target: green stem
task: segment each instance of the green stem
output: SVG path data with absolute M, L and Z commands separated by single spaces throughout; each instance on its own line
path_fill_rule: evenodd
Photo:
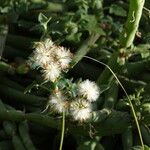
M 122 141 L 124 150 L 131 150 L 133 145 L 133 137 L 132 128 L 130 127 L 128 128 L 127 129 L 122 135 Z
M 28 113 L 26 114 L 25 115 L 25 119 L 36 124 L 38 124 L 49 127 L 57 129 L 61 128 L 60 127 L 60 120 L 56 119 L 53 118 L 46 115 L 43 115 L 39 113 Z
M 8 64 L 2 61 L 0 61 L 0 71 L 5 71 L 9 72 L 13 71 L 13 70 L 12 66 L 11 66 Z
M 61 138 L 59 150 L 62 150 L 64 138 L 65 128 L 65 109 L 63 112 L 62 123 L 62 125 Z
M 99 119 L 95 121 L 98 122 L 94 124 L 94 125 L 97 130 L 96 136 L 97 135 L 105 136 L 107 135 L 120 134 L 125 131 L 130 124 L 130 119 L 128 114 L 123 112 L 117 111 L 111 111 L 111 112 L 104 120 L 99 118 L 99 117 L 100 116 L 94 117 Z M 43 115 L 40 113 L 27 113 L 25 114 L 24 112 L 13 110 L 6 110 L 0 109 L 0 120 L 18 121 L 22 121 L 26 120 L 33 123 L 48 127 L 55 129 L 60 130 L 61 122 L 61 120 L 59 119 L 54 118 L 50 117 L 47 115 Z M 67 127 L 68 128 L 70 133 L 73 134 L 81 134 L 87 136 L 89 133 L 89 127 L 88 125 L 83 127 L 75 124 L 69 123 Z M 106 116 L 108 114 L 104 113 L 106 114 L 102 113 Z M 99 115 L 99 113 L 95 113 L 98 115 Z M 119 120 L 119 124 L 117 124 L 118 122 Z M 93 121 L 94 123 L 94 119 Z
M 130 3 L 128 16 L 127 21 L 125 25 L 124 29 L 120 37 L 120 46 L 126 48 L 130 47 L 132 44 L 136 33 L 139 25 L 140 19 L 142 14 L 142 10 L 144 5 L 145 0 L 130 0 Z M 117 60 L 119 52 L 117 51 L 118 52 L 114 52 L 114 53 L 110 59 L 108 63 L 108 65 L 113 71 L 114 72 L 121 72 L 121 67 L 117 62 Z M 109 79 L 111 75 L 111 74 L 108 68 L 105 68 L 105 69 L 97 80 L 98 84 L 106 84 Z
M 22 141 L 24 145 L 27 150 L 37 150 L 32 141 L 30 137 L 28 123 L 27 125 L 27 121 L 24 121 L 20 123 L 19 126 L 19 134 Z
M 21 121 L 25 119 L 25 114 L 19 111 L 15 111 L 9 110 L 10 111 L 6 110 L 0 110 L 0 119 L 3 120 L 17 121 Z
M 97 40 L 98 39 L 100 35 L 98 34 L 92 34 L 88 39 L 83 42 L 83 43 L 77 51 L 72 61 L 72 65 L 70 66 L 74 67 L 85 55 L 89 52 L 91 48 Z
M 16 82 L 12 80 L 10 80 L 10 79 L 3 76 L 1 76 L 0 79 L 0 84 L 2 84 L 9 87 L 13 88 L 20 91 L 24 91 L 25 88 Z
M 6 44 L 11 46 L 15 48 L 17 48 L 23 51 L 26 50 L 24 51 L 32 52 L 32 48 L 31 47 L 32 43 L 36 41 L 37 40 L 29 37 L 28 37 L 17 35 L 12 34 L 8 34 L 7 37 Z
M 17 49 L 10 46 L 8 46 L 6 45 L 3 53 L 3 57 L 9 60 L 10 58 L 10 60 L 15 58 L 17 55 L 17 57 L 21 57 L 25 58 L 25 59 L 29 56 L 30 52 L 24 51 L 21 50 L 23 49 Z
M 106 108 L 113 109 L 115 105 L 118 98 L 118 84 L 117 84 L 115 79 L 113 78 L 111 87 L 105 92 L 105 99 L 104 103 L 103 108 Z
M 109 82 L 109 78 L 110 79 L 112 74 L 111 74 L 110 70 L 106 67 L 99 77 L 98 76 L 97 83 L 98 85 L 105 84 L 107 84 Z M 118 53 L 118 52 L 119 51 L 115 52 L 114 53 L 110 59 L 108 63 L 108 67 L 109 65 L 113 71 L 114 73 L 115 71 L 115 73 L 120 71 L 121 70 L 121 66 L 117 63 Z
M 8 98 L 6 99 L 8 100 L 12 100 L 10 101 L 14 100 L 18 102 L 19 103 L 21 103 L 33 105 L 42 106 L 44 104 L 46 104 L 47 99 L 42 97 L 34 96 L 36 95 L 25 94 L 22 92 L 12 88 L 8 87 L 4 85 L 0 85 L 0 90 L 1 88 L 0 92 L 1 96 Z
M 149 146 L 150 148 L 150 130 L 148 126 L 144 124 L 141 124 L 140 126 L 143 138 L 145 144 Z
M 133 42 L 137 31 L 139 26 L 140 18 L 141 20 L 142 11 L 144 6 L 145 0 L 130 0 L 129 11 L 127 20 L 123 31 L 120 37 L 120 43 L 121 47 L 123 47 L 127 48 L 131 46 Z
M 115 78 L 118 83 L 124 92 L 128 100 L 129 104 L 131 108 L 131 110 L 133 114 L 133 116 L 135 120 L 135 124 L 136 124 L 140 139 L 143 150 L 144 150 L 144 145 L 141 132 L 138 120 L 136 114 L 135 109 L 134 111 L 134 107 L 130 98 L 123 85 L 120 81 L 117 76 L 109 66 L 104 63 L 97 60 L 93 58 L 87 57 L 88 58 L 92 59 L 97 62 L 103 65 L 108 68 L 108 69 Z
M 14 149 L 15 150 L 26 150 L 23 144 L 21 139 L 20 138 L 17 134 L 14 134 L 12 137 L 12 142 Z
M 120 46 L 124 48 L 127 48 L 131 46 L 134 40 L 139 24 L 141 17 L 144 4 L 145 0 L 130 0 L 129 10 L 128 17 L 126 22 L 125 27 L 120 37 Z M 108 66 L 104 65 L 107 67 L 101 75 L 97 80 L 99 84 L 104 83 L 106 83 L 108 79 L 109 79 L 111 74 L 112 73 L 122 88 L 126 95 L 129 101 L 129 102 L 135 121 L 138 131 L 142 147 L 143 150 L 144 150 L 144 146 L 142 137 L 141 132 L 139 125 L 134 108 L 130 99 L 123 86 L 120 82 L 116 76 L 114 72 L 119 72 L 120 68 L 118 71 L 119 66 L 117 62 L 117 58 L 115 54 L 116 53 L 116 51 L 110 60 L 108 64 Z M 111 73 L 109 73 L 108 74 L 109 69 Z M 112 65 L 111 63 L 114 61 L 114 62 Z M 110 70 L 113 69 L 114 71 Z

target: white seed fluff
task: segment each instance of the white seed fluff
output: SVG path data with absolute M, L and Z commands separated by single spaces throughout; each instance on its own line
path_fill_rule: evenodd
M 61 71 L 59 65 L 51 63 L 52 64 L 48 64 L 42 72 L 43 72 L 43 77 L 44 75 L 45 80 L 54 82 L 55 80 L 56 82 L 57 77 L 58 79 L 61 73 Z
M 33 56 L 29 57 L 29 65 L 33 68 L 42 67 L 43 69 L 43 65 L 44 66 L 52 60 L 51 54 L 52 52 L 51 50 L 53 46 L 53 42 L 49 39 L 46 40 L 42 42 L 37 42 L 35 45 L 35 50 L 32 55 Z
M 46 80 L 49 80 L 53 82 L 60 76 L 62 71 L 64 71 L 69 68 L 69 63 L 70 63 L 72 59 L 72 55 L 71 52 L 63 47 L 57 46 L 49 39 L 47 39 L 44 41 L 35 43 L 34 49 L 35 47 L 35 49 L 33 53 L 29 58 L 28 63 L 31 67 L 31 68 L 36 69 L 34 68 L 39 68 L 43 69 L 42 72 L 44 73 L 43 75 Z
M 85 98 L 90 102 L 96 101 L 99 96 L 99 88 L 96 84 L 95 82 L 89 81 L 88 79 L 84 81 L 79 84 L 78 92 L 79 96 L 83 96 Z
M 52 94 L 50 97 L 49 104 L 50 105 L 52 109 L 55 109 L 53 110 L 59 113 L 61 113 L 66 109 L 67 105 L 66 97 L 63 96 L 61 92 L 57 92 L 56 94 Z
M 75 121 L 76 120 L 77 120 L 82 122 L 88 120 L 91 116 L 91 114 L 92 108 L 90 103 L 84 100 L 75 100 L 77 101 L 73 101 L 70 106 L 70 109 L 71 115 Z
M 55 56 L 60 65 L 61 68 L 64 69 L 65 69 L 69 67 L 69 63 L 71 62 L 72 58 L 71 59 L 72 55 L 69 50 L 68 50 L 63 47 L 58 47 L 56 51 L 55 52 Z
M 45 49 L 49 49 L 54 46 L 54 44 L 51 39 L 48 38 L 44 40 L 46 41 L 43 42 L 43 44 L 45 48 Z
M 36 53 L 34 56 L 35 61 L 34 62 L 35 64 L 39 64 L 39 66 L 43 68 L 49 61 L 50 59 L 48 54 L 44 53 L 40 54 L 41 53 Z

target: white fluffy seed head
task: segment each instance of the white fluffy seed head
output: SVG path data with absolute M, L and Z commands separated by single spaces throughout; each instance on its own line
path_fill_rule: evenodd
M 54 44 L 51 39 L 47 38 L 48 39 L 45 39 L 43 43 L 45 48 L 48 49 L 49 49 L 54 46 Z
M 34 46 L 35 50 L 34 52 L 40 53 L 47 52 L 45 51 L 49 52 L 49 51 L 54 45 L 54 44 L 51 39 L 48 38 L 48 39 L 43 40 L 45 41 L 35 42 Z
M 47 53 L 40 54 L 38 53 L 34 55 L 35 61 L 34 63 L 39 64 L 39 65 L 42 69 L 46 64 L 48 64 L 50 59 L 49 55 L 45 54 Z
M 52 63 L 50 65 L 49 63 L 46 67 L 45 65 L 45 69 L 41 72 L 43 72 L 43 77 L 44 75 L 45 80 L 54 82 L 60 77 L 61 73 L 61 71 L 59 65 Z
M 68 104 L 68 102 L 65 96 L 59 91 L 58 92 L 51 95 L 50 97 L 49 104 L 54 111 L 58 113 L 62 113 L 66 108 L 67 110 Z
M 77 120 L 81 122 L 87 121 L 91 116 L 91 114 L 92 108 L 90 103 L 84 100 L 83 100 L 77 99 L 79 100 L 73 101 L 70 105 L 70 109 L 71 115 L 75 121 L 76 120 Z
M 29 58 L 28 64 L 33 68 L 40 68 L 38 67 L 44 68 L 45 65 L 52 63 L 54 64 L 55 63 L 60 65 L 61 70 L 65 70 L 65 69 L 69 68 L 69 63 L 71 62 L 72 58 L 72 54 L 69 50 L 64 48 L 65 47 L 56 46 L 50 39 L 46 39 L 45 41 L 35 43 L 34 47 L 35 49 L 33 53 Z
M 56 59 L 59 63 L 61 68 L 63 69 L 67 69 L 69 67 L 69 63 L 70 63 L 72 59 L 72 55 L 71 52 L 63 47 L 59 47 L 55 50 L 55 54 L 54 54 Z
M 32 56 L 29 57 L 29 64 L 32 68 L 36 68 L 40 67 L 44 68 L 42 67 L 47 64 L 51 61 L 52 61 L 51 53 L 52 53 L 51 49 L 54 47 L 53 42 L 49 39 L 44 40 L 46 41 L 40 42 L 35 43 L 34 49 L 35 47 L 35 49 L 32 55 Z
M 79 84 L 78 92 L 79 96 L 83 96 L 85 98 L 90 102 L 96 101 L 99 96 L 99 88 L 96 84 L 95 82 L 89 81 L 88 79 L 84 81 Z

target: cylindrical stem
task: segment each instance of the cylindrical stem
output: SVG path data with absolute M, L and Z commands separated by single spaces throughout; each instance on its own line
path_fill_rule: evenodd
M 145 0 L 130 0 L 129 11 L 127 20 L 123 31 L 120 37 L 120 43 L 121 47 L 123 47 L 127 48 L 131 46 L 134 40 L 136 33 L 138 29 L 140 20 L 141 18 L 142 12 L 144 5 Z
M 91 47 L 92 46 L 93 46 L 95 42 L 96 42 L 100 35 L 98 34 L 93 34 L 84 42 L 83 43 L 79 49 L 77 51 L 73 59 L 71 67 L 72 66 L 73 67 L 74 66 L 88 53 Z

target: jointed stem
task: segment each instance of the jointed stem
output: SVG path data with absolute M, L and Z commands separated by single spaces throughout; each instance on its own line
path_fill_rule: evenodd
M 123 31 L 120 37 L 120 43 L 121 47 L 125 47 L 126 48 L 130 47 L 133 43 L 135 36 L 139 26 L 140 18 L 141 20 L 142 11 L 144 6 L 145 0 L 130 0 L 129 11 L 127 20 Z
M 137 31 L 139 26 L 140 18 L 141 20 L 142 11 L 144 6 L 145 0 L 130 0 L 129 11 L 127 20 L 123 31 L 120 37 L 120 47 L 125 49 L 125 50 L 132 45 Z M 102 73 L 98 79 L 98 82 L 99 84 L 104 83 L 104 84 L 107 83 L 108 79 L 110 78 L 111 74 L 112 73 L 122 88 L 126 95 L 129 101 L 130 106 L 135 120 L 139 135 L 142 147 L 143 150 L 144 150 L 144 146 L 142 137 L 139 125 L 134 108 L 130 99 L 126 91 L 123 86 L 118 79 L 114 72 L 118 72 L 123 69 L 121 68 L 120 68 L 118 63 L 117 62 L 118 52 L 114 52 L 114 53 L 110 59 L 107 66 L 105 63 L 98 62 L 106 66 L 106 68 L 103 73 Z M 113 71 L 111 70 L 112 68 L 113 70 Z
M 81 46 L 81 48 L 80 46 L 76 53 L 72 61 L 72 63 L 71 67 L 74 67 L 85 55 L 89 52 L 91 48 L 100 36 L 99 34 L 93 33 L 93 34 L 89 36 L 89 38 L 85 40 Z

